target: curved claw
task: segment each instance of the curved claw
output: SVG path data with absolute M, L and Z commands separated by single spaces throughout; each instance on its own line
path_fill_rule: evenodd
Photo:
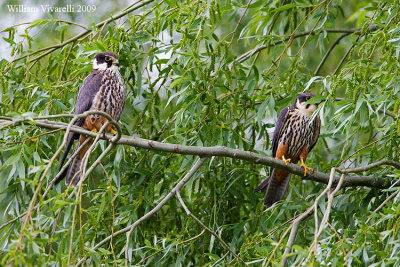
M 288 162 L 290 163 L 291 159 L 290 158 L 286 159 L 285 158 L 283 155 L 282 158 L 283 162 L 284 160 L 286 167 Z
M 98 133 L 97 129 L 95 128 L 94 127 L 91 131 L 91 132 Z
M 111 134 L 116 135 L 117 135 L 117 132 L 112 128 L 111 127 L 110 132 Z
M 304 176 L 306 176 L 307 172 L 307 170 L 312 171 L 313 171 L 313 169 L 305 165 L 304 161 L 303 160 L 302 158 L 301 161 L 301 165 L 300 166 L 304 168 Z

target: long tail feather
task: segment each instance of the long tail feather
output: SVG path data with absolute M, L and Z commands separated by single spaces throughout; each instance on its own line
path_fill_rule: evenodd
M 77 155 L 72 161 L 69 167 L 67 172 L 66 177 L 65 183 L 67 186 L 70 185 L 72 179 L 72 185 L 74 185 L 74 186 L 79 182 L 80 178 L 80 173 L 78 173 L 80 170 L 82 162 L 82 159 L 79 159 L 79 155 Z M 79 147 L 77 146 L 76 146 L 75 150 Z
M 271 179 L 271 176 L 269 176 L 263 180 L 259 186 L 255 189 L 254 190 L 253 192 L 255 193 L 261 191 L 266 191 L 266 189 L 267 189 Z
M 64 152 L 63 156 L 61 160 L 59 170 L 61 170 L 66 159 L 68 155 L 68 153 L 75 139 L 77 139 L 79 135 L 78 135 L 75 133 L 69 133 L 68 139 L 67 141 L 66 148 Z M 58 178 L 54 183 L 55 185 L 57 184 L 66 176 L 67 172 L 68 169 L 65 169 L 65 170 Z
M 274 169 L 271 174 L 271 178 L 264 198 L 264 205 L 268 207 L 272 206 L 276 201 L 282 200 L 286 192 L 289 183 L 290 177 L 290 173 L 286 173 L 286 175 L 280 179 L 276 179 L 276 173 L 275 169 Z

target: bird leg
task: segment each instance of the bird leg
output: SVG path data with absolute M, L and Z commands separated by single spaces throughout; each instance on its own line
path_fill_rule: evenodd
M 112 126 L 111 129 L 109 131 L 111 134 L 116 135 L 117 135 L 117 133 L 113 128 Z
M 109 126 L 108 124 L 105 130 L 105 131 L 114 135 L 117 135 L 117 133 L 114 129 L 113 125 L 111 124 L 109 124 Z
M 282 158 L 283 162 L 284 160 L 286 167 L 288 162 L 290 163 L 291 159 L 290 158 L 286 159 L 285 158 L 283 155 Z
M 96 119 L 96 120 L 93 124 L 95 128 L 98 132 L 108 121 L 106 117 L 100 116 L 100 117 Z M 113 125 L 111 123 L 107 125 L 104 132 L 103 133 L 103 137 L 105 137 L 105 135 L 107 132 L 113 134 L 113 135 L 117 135 L 117 132 L 113 129 Z
M 313 169 L 305 165 L 303 158 L 301 158 L 301 165 L 300 166 L 304 168 L 304 176 L 306 176 L 307 172 L 307 170 L 312 171 L 313 171 Z
M 288 149 L 288 145 L 287 143 L 285 144 L 279 144 L 276 152 L 276 158 L 279 159 L 283 160 L 284 161 L 286 166 L 288 165 L 286 164 L 292 160 L 289 158 L 287 159 L 286 160 L 284 155 L 287 154 Z

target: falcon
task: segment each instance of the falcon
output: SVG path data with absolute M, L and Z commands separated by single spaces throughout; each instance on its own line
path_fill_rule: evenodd
M 124 81 L 119 71 L 119 62 L 118 56 L 111 52 L 105 52 L 96 54 L 93 60 L 91 73 L 86 77 L 79 90 L 76 103 L 75 114 L 81 114 L 87 111 L 101 111 L 110 115 L 115 121 L 119 121 L 124 108 L 126 97 Z M 55 183 L 56 184 L 64 178 L 67 185 L 76 185 L 80 180 L 80 171 L 83 157 L 93 141 L 89 141 L 72 161 L 68 168 L 62 173 Z M 105 117 L 98 115 L 90 115 L 85 118 L 81 118 L 76 121 L 74 125 L 82 127 L 90 131 L 97 133 L 100 129 L 107 121 Z M 74 151 L 76 151 L 78 148 L 88 137 L 71 132 L 68 137 L 64 154 L 61 161 L 60 171 L 75 140 L 78 140 L 77 144 Z M 117 134 L 110 123 L 104 131 L 114 134 Z
M 320 119 L 318 115 L 313 118 L 313 114 L 319 103 L 313 104 L 305 103 L 316 95 L 309 93 L 303 93 L 298 95 L 295 102 L 292 106 L 286 107 L 280 112 L 274 132 L 272 144 L 272 156 L 277 159 L 283 160 L 287 164 L 288 162 L 297 163 L 300 158 L 301 165 L 304 169 L 304 177 L 308 171 L 313 170 L 304 164 L 308 154 L 315 145 L 318 139 L 320 131 Z M 253 192 L 266 191 L 264 201 L 264 205 L 269 207 L 283 198 L 287 189 L 291 174 L 283 170 L 279 169 L 271 168 L 270 176 L 265 179 Z

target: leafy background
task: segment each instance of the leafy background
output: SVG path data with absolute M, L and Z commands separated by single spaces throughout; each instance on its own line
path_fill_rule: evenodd
M 53 114 L 72 113 L 79 86 L 91 70 L 91 58 L 100 51 L 113 51 L 119 55 L 122 75 L 125 81 L 128 97 L 120 124 L 124 134 L 163 142 L 197 146 L 227 146 L 270 156 L 271 138 L 277 116 L 282 108 L 292 103 L 299 92 L 310 91 L 327 99 L 319 111 L 323 125 L 319 141 L 308 159 L 308 165 L 328 174 L 331 167 L 343 168 L 364 166 L 382 159 L 399 160 L 399 101 L 400 92 L 398 71 L 400 46 L 399 6 L 397 1 L 262 1 L 179 1 L 149 1 L 140 8 L 106 24 L 95 25 L 133 4 L 120 2 L 111 9 L 98 11 L 98 17 L 52 13 L 31 22 L 28 17 L 20 21 L 28 24 L 1 29 L 3 55 L 0 64 L 0 115 L 15 118 Z M 77 205 L 63 184 L 56 186 L 45 199 L 40 198 L 47 184 L 42 185 L 37 203 L 41 204 L 24 228 L 21 219 L 0 229 L 0 265 L 34 265 L 75 264 L 86 255 L 88 264 L 125 265 L 126 234 L 119 235 L 97 250 L 90 249 L 110 234 L 133 223 L 160 202 L 194 163 L 195 157 L 143 150 L 128 146 L 117 146 L 103 161 L 104 171 L 99 165 L 83 186 L 82 202 Z M 288 221 L 307 209 L 326 186 L 293 176 L 286 199 L 266 211 L 262 203 L 262 194 L 253 194 L 253 190 L 270 170 L 264 166 L 219 156 L 208 160 L 180 192 L 192 213 L 213 230 L 249 265 L 276 264 L 280 264 L 285 246 L 277 243 L 288 227 Z M 344 265 L 390 265 L 399 262 L 399 200 L 396 188 L 381 190 L 364 187 L 349 187 L 340 190 L 334 200 L 329 222 L 320 239 L 317 253 L 307 257 L 316 227 L 312 218 L 302 222 L 288 264 Z M 130 239 L 127 259 L 131 265 L 163 266 L 168 265 L 243 265 L 211 235 L 186 214 L 176 198 L 172 198 L 160 211 L 136 228 Z M 27 210 L 42 173 L 62 141 L 64 131 L 52 132 L 29 123 L 0 129 L 0 222 L 6 222 Z M 363 174 L 398 179 L 400 171 L 381 165 Z M 43 48 L 64 42 L 82 32 L 88 29 L 88 34 L 55 49 L 43 57 L 28 54 Z M 59 166 L 55 162 L 46 176 L 47 183 L 57 174 Z M 323 61 L 331 46 L 346 30 L 350 31 Z M 103 140 L 91 156 L 92 161 L 106 148 Z M 326 208 L 326 199 L 320 199 L 319 206 L 319 222 Z M 261 46 L 268 47 L 243 60 L 241 56 Z M 375 209 L 393 193 L 397 194 L 380 209 Z M 25 234 L 17 250 L 21 230 Z M 322 68 L 316 71 L 322 61 Z

